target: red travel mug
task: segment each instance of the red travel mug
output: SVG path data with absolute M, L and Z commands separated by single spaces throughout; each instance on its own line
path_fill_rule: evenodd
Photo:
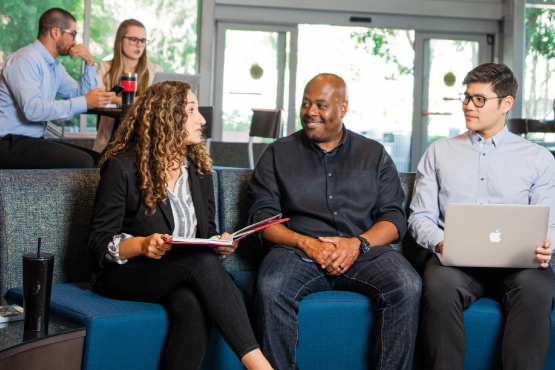
M 126 105 L 133 104 L 137 86 L 137 73 L 122 73 L 121 76 L 120 83 L 124 89 L 122 92 L 122 105 Z

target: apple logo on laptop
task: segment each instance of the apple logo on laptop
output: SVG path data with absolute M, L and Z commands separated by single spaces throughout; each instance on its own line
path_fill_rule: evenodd
M 499 243 L 501 240 L 501 231 L 500 233 L 498 228 L 495 232 L 491 232 L 489 235 L 489 240 L 493 243 Z

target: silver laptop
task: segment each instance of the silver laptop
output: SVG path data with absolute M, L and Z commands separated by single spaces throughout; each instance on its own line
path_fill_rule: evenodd
M 188 82 L 192 87 L 193 92 L 196 94 L 198 93 L 198 88 L 200 80 L 200 75 L 196 74 L 188 74 L 169 72 L 157 72 L 154 77 L 153 84 L 159 82 L 172 80 L 179 81 Z
M 540 262 L 536 258 L 536 246 L 542 246 L 547 234 L 549 214 L 549 206 L 541 205 L 493 205 L 459 204 L 451 203 L 446 206 L 443 253 L 438 255 L 443 265 L 452 266 L 485 267 L 536 268 L 540 266 Z

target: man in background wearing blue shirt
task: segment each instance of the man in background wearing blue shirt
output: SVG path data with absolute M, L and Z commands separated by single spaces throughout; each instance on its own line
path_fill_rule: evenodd
M 531 252 L 534 248 L 540 269 L 462 268 L 443 266 L 435 255 L 427 262 L 423 278 L 423 297 L 421 317 L 422 346 L 426 369 L 462 369 L 465 355 L 464 310 L 482 296 L 487 295 L 501 302 L 505 323 L 502 335 L 502 353 L 503 369 L 543 369 L 550 345 L 551 315 L 555 294 L 555 277 L 552 269 L 548 268 L 552 253 L 551 245 L 555 234 L 555 161 L 552 154 L 544 148 L 509 132 L 505 124 L 506 115 L 512 107 L 518 91 L 518 82 L 510 69 L 502 64 L 489 63 L 478 66 L 468 73 L 463 82 L 467 87 L 461 102 L 468 131 L 455 137 L 437 141 L 431 144 L 418 165 L 409 221 L 409 229 L 419 244 L 435 253 L 442 253 L 444 235 L 445 207 L 447 203 L 498 204 L 540 204 L 550 206 L 548 238 L 542 247 L 530 246 Z
M 250 190 L 254 202 L 250 210 L 251 221 L 259 221 L 280 213 L 291 221 L 267 228 L 263 233 L 264 239 L 274 245 L 260 265 L 254 291 L 254 328 L 263 352 L 276 370 L 296 369 L 296 349 L 298 342 L 297 313 L 300 301 L 311 293 L 333 290 L 358 292 L 370 298 L 374 308 L 372 355 L 368 356 L 371 369 L 411 370 L 417 327 L 422 280 L 406 259 L 389 245 L 403 238 L 407 228 L 405 215 L 402 205 L 404 195 L 397 170 L 391 158 L 381 144 L 346 129 L 342 120 L 348 109 L 347 86 L 341 77 L 331 74 L 320 74 L 313 78 L 305 87 L 300 114 L 303 129 L 270 145 L 259 160 L 253 173 Z
M 0 81 L 0 169 L 47 168 L 70 168 L 93 167 L 94 159 L 86 149 L 44 139 L 47 120 L 67 120 L 90 109 L 103 107 L 109 103 L 114 96 L 113 92 L 104 92 L 101 88 L 97 88 L 96 71 L 96 62 L 89 52 L 83 45 L 75 43 L 76 32 L 76 19 L 68 12 L 57 7 L 45 12 L 40 18 L 38 39 L 8 56 L 4 64 Z M 81 84 L 77 83 L 66 71 L 57 58 L 57 56 L 81 57 L 85 63 Z M 56 95 L 64 100 L 55 100 Z

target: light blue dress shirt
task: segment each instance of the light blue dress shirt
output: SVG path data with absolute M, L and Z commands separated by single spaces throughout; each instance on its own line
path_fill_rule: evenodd
M 436 245 L 444 240 L 445 205 L 449 203 L 494 204 L 540 204 L 550 206 L 548 237 L 552 242 L 552 249 L 555 238 L 555 160 L 552 154 L 544 148 L 509 132 L 506 126 L 498 134 L 486 141 L 473 131 L 468 131 L 455 137 L 439 140 L 431 144 L 418 165 L 412 202 L 410 208 L 409 229 L 418 244 L 433 251 Z
M 92 89 L 97 87 L 96 66 L 86 66 L 82 78 L 81 84 L 77 83 L 66 71 L 62 64 L 50 54 L 39 40 L 37 40 L 9 55 L 4 64 L 0 81 L 0 137 L 10 134 L 15 134 L 33 137 L 44 137 L 47 120 L 67 120 L 76 115 L 88 111 L 84 95 Z M 63 100 L 55 100 L 56 96 L 63 98 Z

